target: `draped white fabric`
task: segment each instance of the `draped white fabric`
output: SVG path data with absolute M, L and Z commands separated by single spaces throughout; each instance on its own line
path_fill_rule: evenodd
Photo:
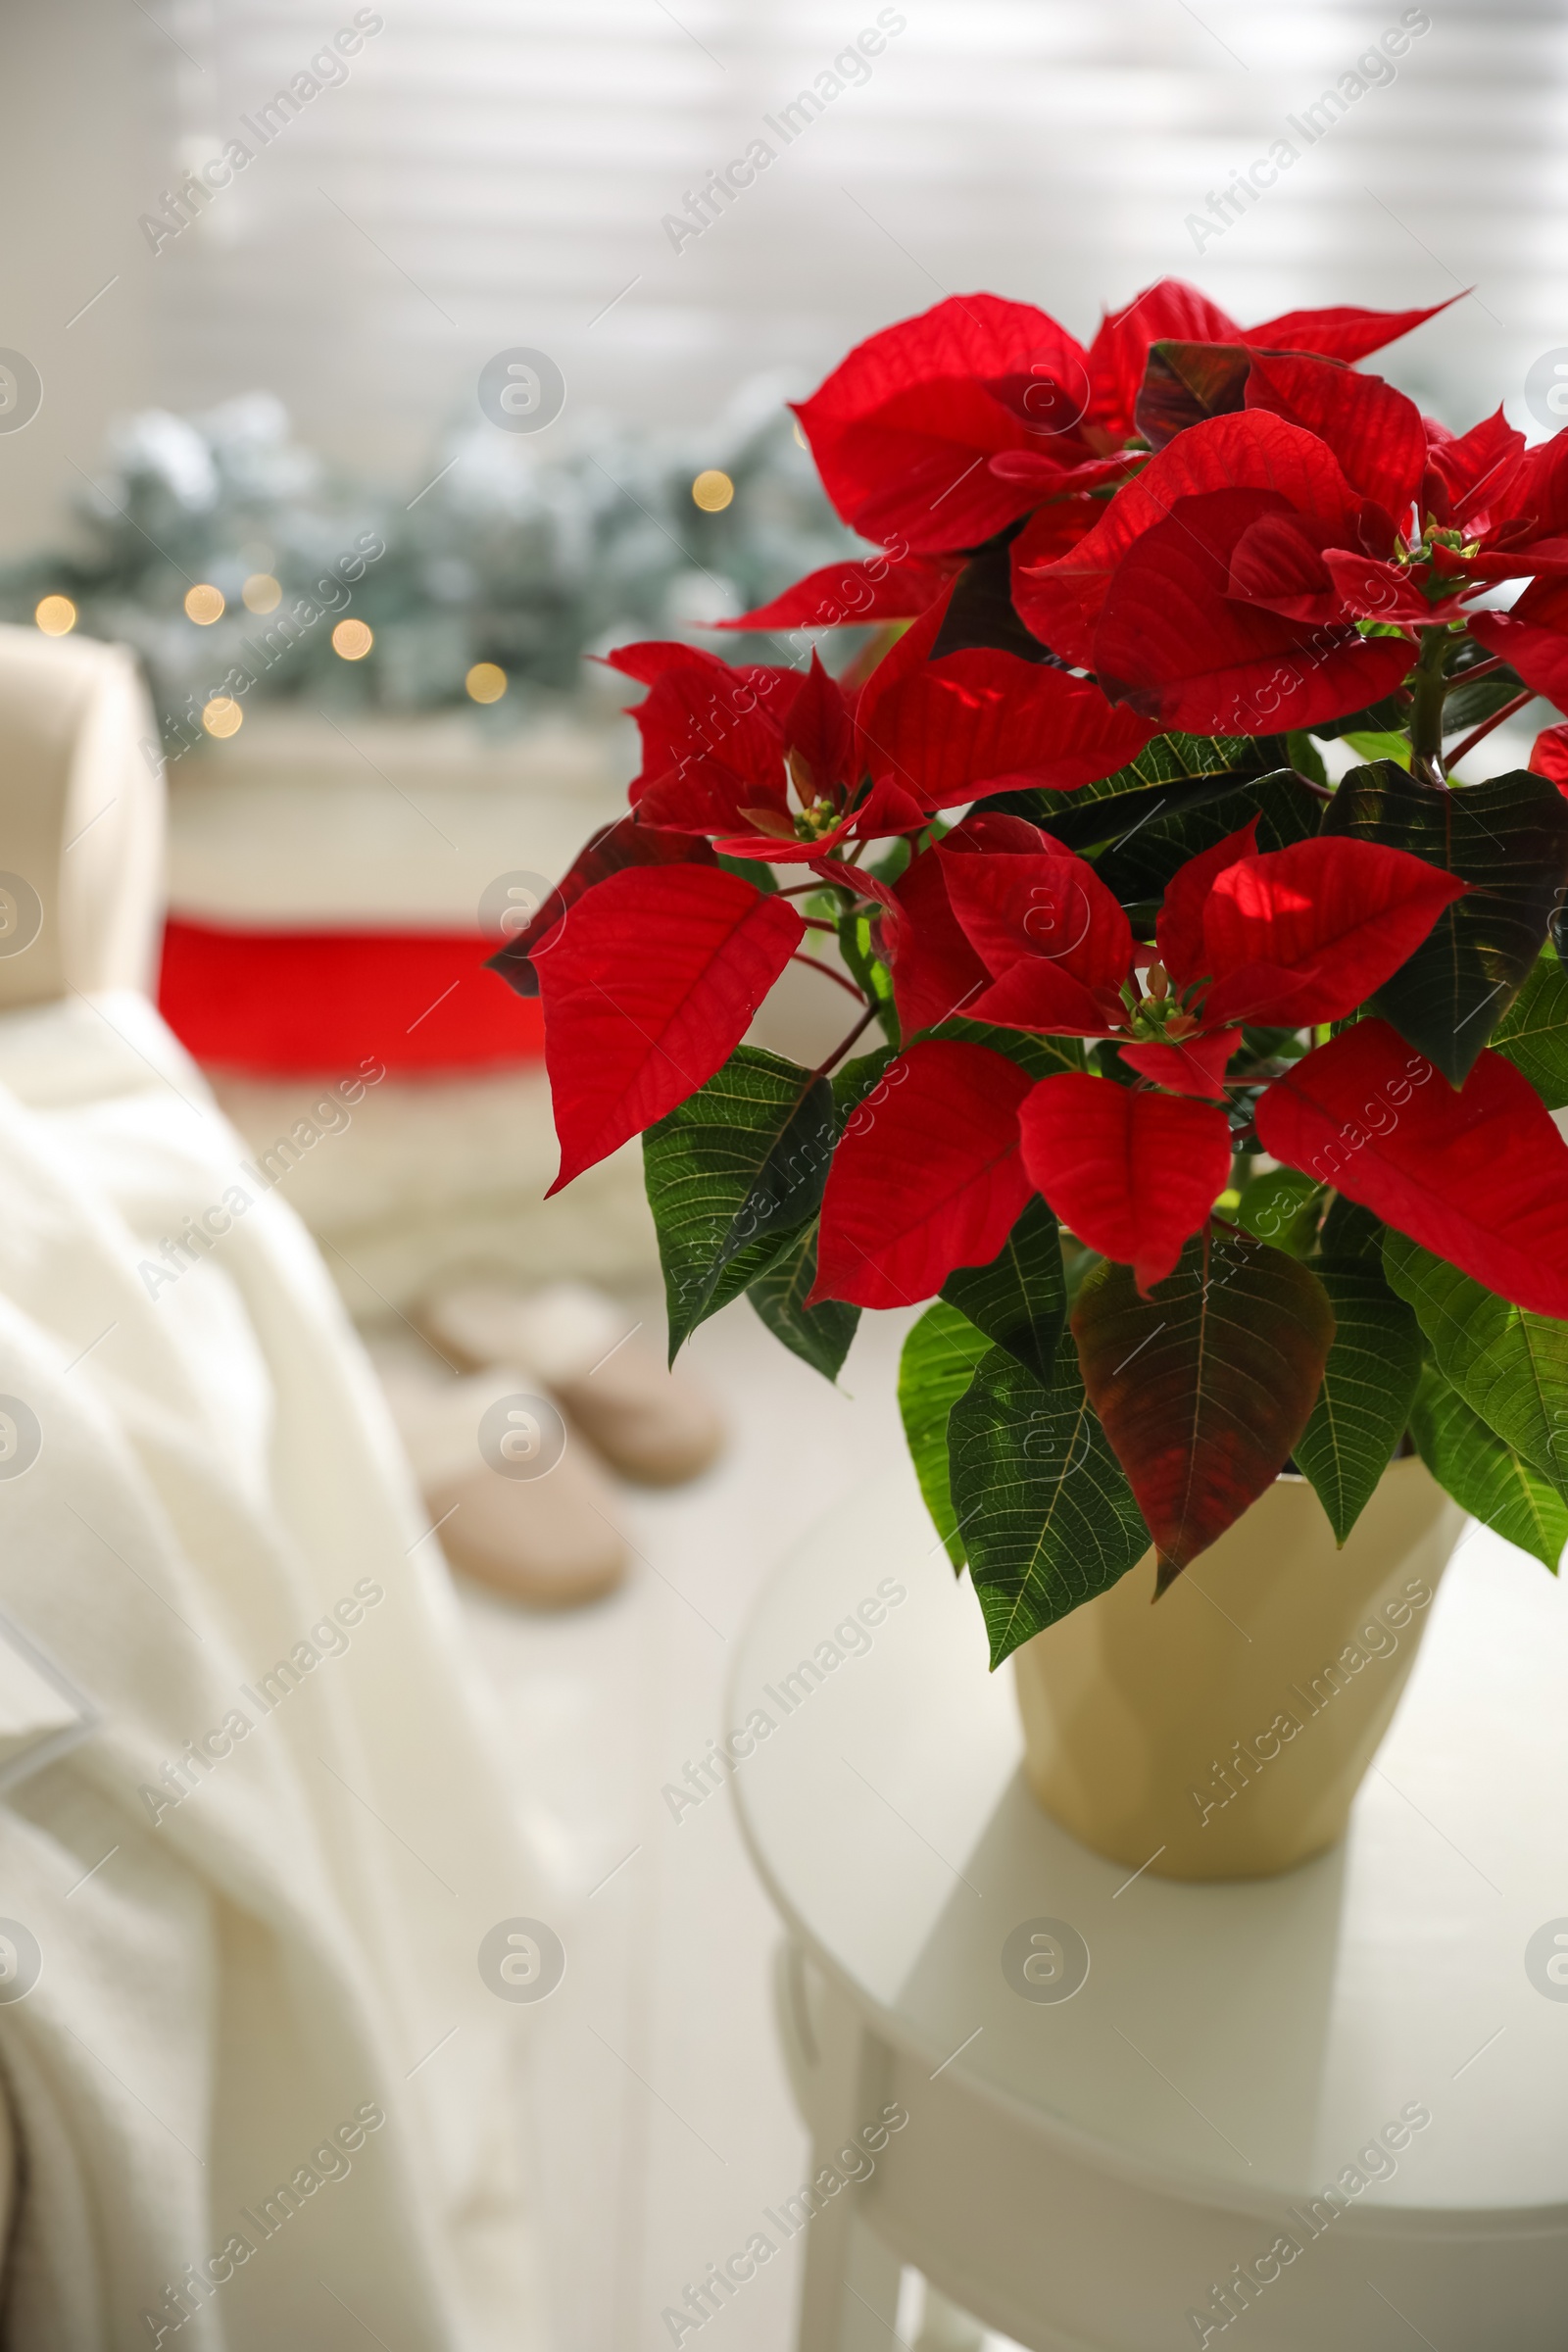
M 0 1998 L 0 2062 L 23 2154 L 0 2333 L 19 2352 L 103 2352 L 164 2340 L 223 2352 L 325 2351 L 368 2336 L 406 2352 L 539 2352 L 547 2340 L 527 2212 L 516 2032 L 540 2013 L 494 1998 L 475 1962 L 484 1935 L 534 1908 L 454 1631 L 451 1597 L 363 1357 L 304 1229 L 250 1174 L 199 1076 L 143 1001 L 126 993 L 17 1011 L 0 1019 L 0 1406 L 23 1433 L 0 1467 L 0 1603 L 102 1712 L 97 1732 L 0 1801 L 0 1910 L 37 1941 L 42 1971 L 24 1999 Z M 164 1241 L 212 1209 L 221 1235 L 170 1279 L 153 1280 Z

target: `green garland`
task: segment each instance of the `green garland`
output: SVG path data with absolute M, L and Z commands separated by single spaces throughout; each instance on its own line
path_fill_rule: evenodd
M 74 503 L 80 530 L 74 550 L 49 549 L 0 571 L 0 617 L 29 623 L 43 598 L 69 598 L 81 632 L 130 645 L 145 665 L 167 748 L 175 755 L 202 739 L 202 716 L 217 698 L 309 702 L 328 711 L 477 709 L 465 681 L 480 662 L 505 672 L 506 693 L 476 715 L 491 726 L 515 723 L 551 700 L 596 692 L 583 657 L 650 634 L 688 639 L 743 659 L 767 659 L 767 640 L 712 636 L 699 624 L 751 609 L 799 576 L 858 545 L 834 519 L 775 382 L 750 384 L 706 433 L 662 433 L 607 424 L 522 462 L 487 422 L 451 437 L 432 465 L 425 488 L 374 489 L 336 473 L 293 440 L 286 412 L 270 394 L 248 394 L 196 418 L 147 411 L 117 427 L 96 483 Z M 699 509 L 691 485 L 708 468 L 729 476 L 735 495 L 720 512 Z M 368 624 L 372 642 L 363 659 L 342 659 L 332 633 L 344 618 Z M 210 626 L 187 616 L 191 588 L 217 588 L 225 603 Z

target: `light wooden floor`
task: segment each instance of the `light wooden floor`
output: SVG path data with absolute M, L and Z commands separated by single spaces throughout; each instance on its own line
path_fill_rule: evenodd
M 524 1831 L 553 1881 L 553 1918 L 569 1951 L 565 1982 L 538 2012 L 536 2098 L 561 2352 L 652 2352 L 673 2340 L 662 2315 L 708 2267 L 743 2247 L 762 2213 L 804 2179 L 807 2151 L 775 2049 L 768 2000 L 769 1960 L 778 1929 L 742 1849 L 727 1792 L 674 1818 L 661 1791 L 720 1728 L 733 1639 L 760 1585 L 832 1501 L 904 1452 L 894 1394 L 898 1346 L 910 1317 L 865 1318 L 838 1393 L 776 1346 L 742 1300 L 697 1334 L 690 1360 L 729 1407 L 735 1438 L 725 1460 L 700 1484 L 669 1495 L 620 1491 L 619 1524 L 639 1554 L 626 1589 L 607 1604 L 561 1618 L 525 1616 L 467 1589 L 464 1603 L 478 1656 L 500 1699 Z M 770 2264 L 702 2332 L 702 2342 L 737 2352 L 790 2352 L 795 2284 L 793 2248 Z

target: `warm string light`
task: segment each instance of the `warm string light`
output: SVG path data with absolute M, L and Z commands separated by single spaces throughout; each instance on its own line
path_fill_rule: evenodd
M 465 689 L 471 700 L 480 705 L 490 705 L 500 700 L 508 690 L 509 681 L 506 671 L 498 664 L 488 662 L 478 662 L 469 668 L 465 679 Z
M 694 502 L 703 513 L 720 513 L 731 504 L 735 495 L 735 486 L 730 476 L 718 468 L 708 468 L 699 472 L 692 484 L 691 493 Z
M 202 710 L 202 725 L 209 735 L 221 739 L 229 737 L 237 732 L 243 721 L 243 710 L 238 701 L 229 696 L 218 695 L 209 700 Z
M 332 632 L 331 641 L 334 652 L 345 661 L 359 661 L 368 654 L 374 642 L 372 629 L 361 619 L 345 618 L 337 623 Z
M 50 594 L 41 599 L 35 608 L 34 620 L 41 632 L 48 636 L 59 637 L 71 632 L 74 628 L 77 617 L 76 608 L 73 601 L 64 595 Z
M 266 614 L 275 610 L 281 600 L 282 590 L 279 582 L 270 572 L 252 573 L 243 584 L 242 597 L 247 610 L 256 614 Z
M 226 608 L 226 601 L 221 591 L 214 583 L 196 583 L 187 591 L 183 601 L 185 613 L 196 625 L 207 626 L 216 623 L 222 615 Z

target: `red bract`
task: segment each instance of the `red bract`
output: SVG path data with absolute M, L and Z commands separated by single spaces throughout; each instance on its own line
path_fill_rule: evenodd
M 1142 749 L 1153 731 L 1144 719 L 1113 709 L 1095 683 L 1004 652 L 980 648 L 930 659 L 946 611 L 945 594 L 903 637 L 858 692 L 851 695 L 823 669 L 814 653 L 808 673 L 765 667 L 732 668 L 708 653 L 673 645 L 637 645 L 612 655 L 611 664 L 650 683 L 651 692 L 635 713 L 644 744 L 644 768 L 630 788 L 641 823 L 712 836 L 728 855 L 790 863 L 815 862 L 847 844 L 916 831 L 931 813 L 1017 783 L 1067 791 L 1111 772 Z
M 1030 509 L 1038 492 L 998 479 L 986 463 L 993 454 L 1054 445 L 1064 466 L 1106 452 L 1092 446 L 1077 429 L 1090 396 L 1085 353 L 1078 341 L 1047 315 L 1029 306 L 979 294 L 950 298 L 923 315 L 884 330 L 857 348 L 797 412 L 830 498 L 845 521 L 878 542 L 898 540 L 919 555 L 973 547 Z
M 1390 518 L 1352 486 L 1328 445 L 1315 434 L 1260 409 L 1213 418 L 1185 431 L 1117 495 L 1102 521 L 1068 554 L 1040 563 L 1027 528 L 1013 547 L 1014 601 L 1028 627 L 1057 654 L 1096 672 L 1106 692 L 1163 724 L 1202 732 L 1243 733 L 1304 727 L 1373 703 L 1401 683 L 1412 654 L 1403 640 L 1360 635 L 1322 557 L 1325 548 L 1374 560 L 1394 553 Z
M 579 903 L 554 950 L 540 964 L 546 1058 L 563 1159 L 552 1193 L 686 1100 L 721 1066 L 750 1026 L 756 1009 L 805 937 L 795 908 L 716 867 L 677 865 L 613 873 Z
M 831 500 L 844 519 L 870 538 L 925 555 L 972 549 L 1047 498 L 1082 509 L 1073 522 L 1056 515 L 1056 529 L 1088 529 L 1096 512 L 1082 496 L 1126 474 L 1120 446 L 1135 430 L 1134 412 L 1152 345 L 1160 340 L 1237 345 L 1257 351 L 1314 353 L 1342 362 L 1365 356 L 1434 315 L 1431 310 L 1388 315 L 1352 310 L 1298 312 L 1245 330 L 1194 287 L 1164 279 L 1104 319 L 1089 351 L 1043 311 L 984 294 L 950 297 L 929 312 L 881 331 L 857 348 L 798 412 Z
M 1018 1113 L 1024 1164 L 1030 1177 L 1056 1214 L 1088 1246 L 1132 1267 L 1142 1292 L 1171 1272 L 1189 1236 L 1202 1225 L 1229 1177 L 1232 1150 L 1228 1122 L 1219 1108 L 1179 1096 L 1131 1090 L 1089 1075 L 1063 1074 L 1039 1083 Z
M 1017 1111 L 1033 1081 L 1009 1060 L 981 1047 L 950 1040 L 915 1044 L 890 1064 L 879 1084 L 852 1115 L 834 1159 L 823 1198 L 814 1297 L 877 1307 L 905 1305 L 933 1295 L 956 1266 L 986 1263 L 998 1252 L 1028 1200 L 1031 1186 L 1020 1157 Z
M 1568 1147 L 1529 1081 L 1499 1054 L 1486 1051 L 1456 1096 L 1425 1056 L 1413 1053 L 1386 1023 L 1369 1018 L 1306 1056 L 1260 1098 L 1255 1118 L 1259 1142 L 1273 1156 L 1336 1188 L 1495 1293 L 1529 1311 L 1568 1318 Z
M 975 1018 L 1048 1033 L 1109 1036 L 1185 1053 L 1189 1041 L 1247 1022 L 1296 1027 L 1339 1019 L 1357 1006 L 1408 957 L 1466 885 L 1405 852 L 1369 842 L 1321 836 L 1277 852 L 1255 853 L 1255 821 L 1182 869 L 1167 890 L 1157 937 L 1161 965 L 1145 956 L 1158 993 L 1137 997 L 1132 984 L 1139 956 L 1126 915 L 1089 863 L 1055 850 L 1032 856 L 968 855 L 944 864 L 952 912 L 995 983 L 965 1006 Z M 1182 1092 L 1213 1093 L 1210 1065 L 1197 1066 Z

